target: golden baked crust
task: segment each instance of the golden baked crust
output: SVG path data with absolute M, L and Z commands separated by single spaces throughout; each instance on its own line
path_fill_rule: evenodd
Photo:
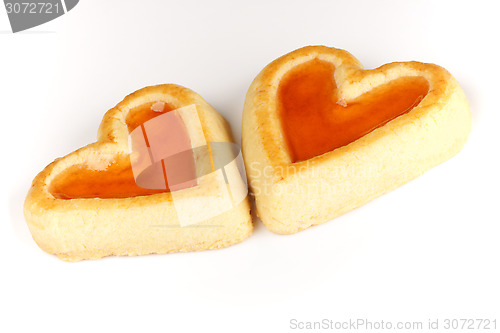
M 321 46 L 308 46 L 284 55 L 266 66 L 254 80 L 247 93 L 243 113 L 242 148 L 250 187 L 255 197 L 258 215 L 269 230 L 277 233 L 288 234 L 325 222 L 407 182 L 459 152 L 466 141 L 470 128 L 469 104 L 463 91 L 454 78 L 440 66 L 415 62 L 390 63 L 373 70 L 363 70 L 361 64 L 350 54 L 343 50 Z M 347 145 L 304 161 L 292 163 L 283 131 L 278 110 L 278 86 L 284 75 L 295 66 L 314 59 L 331 62 L 335 67 L 334 77 L 339 95 L 347 102 L 379 85 L 404 76 L 422 76 L 429 82 L 429 92 L 415 108 Z
M 207 142 L 232 142 L 230 128 L 222 116 L 195 92 L 177 85 L 165 84 L 141 89 L 129 95 L 120 103 L 105 114 L 99 128 L 97 141 L 53 162 L 35 177 L 25 201 L 24 212 L 27 223 L 34 239 L 41 248 L 47 252 L 55 254 L 61 259 L 73 261 L 84 259 L 95 259 L 110 255 L 137 255 L 157 253 L 179 252 L 220 248 L 242 241 L 252 233 L 252 224 L 248 197 L 228 211 L 192 226 L 180 227 L 177 218 L 171 192 L 126 198 L 57 199 L 49 191 L 50 183 L 57 175 L 72 165 L 106 162 L 112 156 L 129 153 L 128 132 L 125 120 L 130 109 L 148 102 L 163 101 L 176 108 L 194 104 Z M 195 187 L 177 191 L 185 197 L 213 195 L 219 189 L 209 187 L 204 190 Z

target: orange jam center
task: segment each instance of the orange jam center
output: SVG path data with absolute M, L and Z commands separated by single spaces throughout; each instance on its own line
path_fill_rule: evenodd
M 66 169 L 55 177 L 50 186 L 49 190 L 55 198 L 63 199 L 86 198 L 123 198 L 147 195 L 171 191 L 166 184 L 166 189 L 151 189 L 143 188 L 137 185 L 134 176 L 131 165 L 130 157 L 127 155 L 119 155 L 104 168 L 97 170 L 92 168 L 87 165 L 75 165 Z M 142 126 L 147 121 L 157 116 L 170 111 L 173 109 L 170 105 L 164 104 L 163 109 L 159 108 L 157 103 L 154 108 L 159 111 L 154 111 L 152 107 L 154 103 L 146 103 L 128 111 L 129 112 L 125 121 L 130 132 L 138 126 Z
M 397 117 L 410 111 L 425 97 L 429 89 L 428 81 L 421 76 L 411 76 L 399 78 L 377 87 L 351 101 L 347 104 L 339 98 L 334 76 L 335 67 L 329 62 L 318 60 L 311 60 L 290 70 L 280 82 L 278 93 L 281 120 L 292 162 L 303 161 L 346 145 L 360 138 Z

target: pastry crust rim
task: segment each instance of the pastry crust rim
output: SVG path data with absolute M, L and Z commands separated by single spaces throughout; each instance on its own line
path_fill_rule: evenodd
M 98 129 L 97 141 L 89 144 L 55 160 L 44 168 L 34 179 L 26 200 L 26 204 L 33 200 L 52 209 L 72 208 L 74 204 L 90 209 L 98 207 L 102 209 L 108 206 L 115 206 L 115 201 L 138 206 L 142 206 L 149 202 L 154 203 L 158 201 L 172 201 L 171 192 L 160 193 L 122 198 L 83 198 L 59 199 L 54 197 L 49 190 L 51 180 L 68 167 L 72 165 L 84 163 L 87 159 L 86 153 L 90 152 L 98 154 L 102 153 L 108 156 L 129 153 L 128 140 L 128 132 L 125 121 L 129 110 L 141 104 L 160 100 L 171 104 L 176 108 L 195 103 L 207 142 L 233 142 L 227 122 L 204 100 L 197 94 L 191 90 L 175 84 L 161 84 L 142 88 L 128 95 L 114 107 L 105 113 Z M 213 117 L 217 120 L 223 122 L 227 132 L 216 135 L 209 130 L 208 117 Z
M 375 141 L 383 135 L 381 128 L 392 129 L 396 130 L 404 126 L 411 126 L 412 121 L 427 114 L 445 99 L 449 98 L 457 84 L 448 71 L 437 65 L 413 61 L 388 63 L 374 69 L 365 70 L 357 59 L 345 50 L 321 46 L 306 46 L 282 56 L 275 60 L 265 67 L 253 81 L 249 91 L 255 86 L 268 86 L 273 88 L 261 91 L 262 97 L 250 96 L 250 99 L 259 99 L 254 104 L 266 105 L 254 111 L 257 122 L 265 125 L 258 128 L 259 138 L 267 137 L 280 138 L 279 142 L 268 140 L 263 140 L 264 150 L 270 163 L 274 166 L 285 167 L 284 178 L 291 176 L 305 164 L 314 166 L 329 162 L 337 156 Z M 287 72 L 295 66 L 316 58 L 327 61 L 335 60 L 335 78 L 340 95 L 348 82 L 338 82 L 346 77 L 360 85 L 377 76 L 383 75 L 386 79 L 375 78 L 376 82 L 371 88 L 384 84 L 396 78 L 407 76 L 422 76 L 429 82 L 429 91 L 422 101 L 410 111 L 392 120 L 349 144 L 303 161 L 292 162 L 278 115 L 277 100 L 277 92 L 280 81 Z M 407 75 L 397 75 L 396 71 L 401 65 L 407 71 Z M 363 92 L 352 96 L 345 101 L 358 96 Z M 272 123 L 269 122 L 269 115 L 272 115 Z

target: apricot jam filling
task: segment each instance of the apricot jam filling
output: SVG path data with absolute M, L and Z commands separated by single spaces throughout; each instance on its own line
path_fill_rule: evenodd
M 170 191 L 165 178 L 166 188 L 162 189 L 150 189 L 137 186 L 134 176 L 129 155 L 117 155 L 114 159 L 102 167 L 94 168 L 88 165 L 75 165 L 66 169 L 55 177 L 50 185 L 49 191 L 55 198 L 64 199 L 87 198 L 124 198 L 148 195 Z M 144 122 L 174 109 L 166 103 L 157 102 L 155 103 L 146 103 L 130 110 L 126 119 L 126 123 L 130 133 L 139 126 L 144 127 Z
M 397 117 L 410 111 L 425 97 L 429 90 L 429 83 L 425 78 L 418 76 L 411 76 L 399 78 L 377 87 L 351 101 L 347 104 L 339 99 L 336 84 L 334 80 L 335 66 L 328 62 L 316 59 L 297 66 L 290 70 L 281 80 L 278 90 L 279 108 L 281 121 L 292 162 L 302 161 L 325 153 L 353 142 Z

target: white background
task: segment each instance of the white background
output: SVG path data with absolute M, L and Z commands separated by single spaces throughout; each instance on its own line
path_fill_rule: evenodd
M 0 106 L 2 125 L 0 256 L 0 332 L 179 332 L 183 331 L 214 332 L 288 332 L 292 318 L 302 321 L 365 319 L 376 321 L 424 321 L 451 318 L 496 318 L 500 327 L 500 239 L 498 137 L 499 122 L 498 51 L 499 17 L 496 2 L 422 1 L 152 1 L 83 1 L 65 16 L 22 33 L 12 34 L 4 8 L 0 6 Z M 246 91 L 254 77 L 268 62 L 303 45 L 323 44 L 348 50 L 370 69 L 388 62 L 414 60 L 436 63 L 448 69 L 462 85 L 470 101 L 473 120 L 472 133 L 462 152 L 414 181 L 335 220 L 291 236 L 274 235 L 257 221 L 254 234 L 242 243 L 223 250 L 66 263 L 40 250 L 31 238 L 22 214 L 23 200 L 34 176 L 53 160 L 93 141 L 103 114 L 127 94 L 145 86 L 162 83 L 177 83 L 193 89 L 214 106 L 229 122 L 238 141 L 241 134 L 241 114 Z

